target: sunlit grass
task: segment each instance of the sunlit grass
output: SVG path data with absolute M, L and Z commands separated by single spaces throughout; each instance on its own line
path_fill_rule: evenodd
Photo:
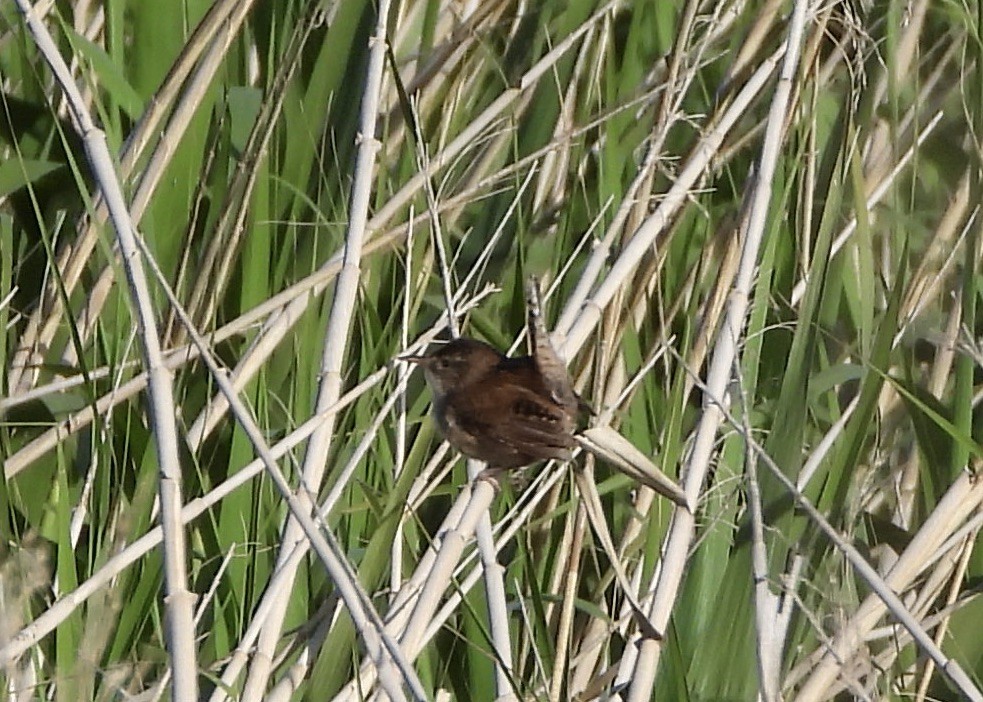
M 375 5 L 345 0 L 326 7 L 298 0 L 268 5 L 187 3 L 169 13 L 127 2 L 83 10 L 59 3 L 44 19 L 112 150 L 136 227 L 214 355 L 225 366 L 288 479 L 298 486 L 313 428 L 328 426 L 322 476 L 302 494 L 335 501 L 324 519 L 382 618 L 434 569 L 427 549 L 450 541 L 445 517 L 470 494 L 464 462 L 444 447 L 426 415 L 428 393 L 393 360 L 418 340 L 447 336 L 445 287 L 459 295 L 463 332 L 507 349 L 524 327 L 523 280 L 536 273 L 551 287 L 545 310 L 580 391 L 606 421 L 680 483 L 708 400 L 703 387 L 738 273 L 791 6 L 560 3 L 453 5 L 411 1 L 393 9 L 375 135 L 359 129 Z M 767 216 L 729 390 L 735 424 L 722 423 L 695 508 L 696 530 L 678 592 L 668 598 L 658 580 L 675 506 L 586 455 L 505 486 L 489 508 L 505 601 L 490 598 L 473 539 L 450 572 L 414 667 L 428 697 L 446 690 L 455 699 L 650 697 L 631 682 L 654 659 L 656 699 L 746 700 L 763 690 L 756 614 L 770 604 L 756 587 L 751 499 L 760 493 L 767 581 L 792 614 L 785 631 L 774 617 L 782 696 L 961 699 L 949 678 L 930 668 L 893 613 L 873 616 L 840 676 L 820 685 L 822 652 L 862 609 L 872 589 L 760 460 L 750 491 L 746 431 L 883 578 L 903 554 L 891 585 L 943 651 L 983 687 L 979 485 L 960 479 L 978 460 L 980 238 L 978 225 L 980 104 L 978 8 L 933 4 L 926 9 L 835 4 L 810 9 L 782 132 Z M 3 99 L 0 171 L 0 358 L 3 362 L 0 443 L 7 479 L 0 484 L 0 669 L 8 695 L 107 700 L 169 686 L 161 540 L 139 542 L 158 522 L 158 461 L 149 424 L 139 335 L 112 229 L 96 202 L 97 186 L 47 65 L 12 4 L 0 8 Z M 173 373 L 184 499 L 197 512 L 186 531 L 202 696 L 323 700 L 345 689 L 366 699 L 378 682 L 365 643 L 319 558 L 297 553 L 289 587 L 272 579 L 295 545 L 283 541 L 288 506 L 259 465 L 236 490 L 223 491 L 258 455 L 157 285 L 157 319 Z M 644 645 L 576 475 L 584 470 L 594 483 L 619 562 L 645 609 L 658 588 L 668 622 L 658 646 Z M 344 283 L 341 253 L 352 242 L 354 163 L 371 136 L 379 140 L 357 277 Z M 310 423 L 326 373 L 322 351 L 343 339 L 338 405 Z M 618 266 L 647 232 L 653 237 L 635 266 Z M 355 290 L 351 318 L 341 317 L 334 299 Z M 498 624 L 507 632 L 510 667 L 493 642 Z

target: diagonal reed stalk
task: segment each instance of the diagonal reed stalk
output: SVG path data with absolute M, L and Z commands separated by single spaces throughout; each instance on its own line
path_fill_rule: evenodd
M 977 699 L 983 677 L 980 598 L 979 383 L 981 49 L 978 3 L 513 2 L 368 4 L 359 0 L 186 3 L 164 14 L 143 3 L 18 3 L 0 10 L 0 369 L 0 535 L 0 678 L 11 698 L 99 699 L 170 694 L 175 699 L 702 699 Z M 546 318 L 578 388 L 597 412 L 583 442 L 623 437 L 608 462 L 582 452 L 571 466 L 546 465 L 495 497 L 434 434 L 419 379 L 400 370 L 398 356 L 455 328 L 506 350 L 522 340 L 524 280 L 532 274 L 547 281 Z M 620 456 L 643 466 L 674 501 L 615 469 Z M 76 134 L 106 134 L 100 159 Z M 131 287 L 135 267 L 160 275 Z M 146 249 L 125 236 L 136 225 Z

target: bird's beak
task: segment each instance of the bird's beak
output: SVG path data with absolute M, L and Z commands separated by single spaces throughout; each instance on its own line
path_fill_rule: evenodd
M 397 360 L 409 363 L 418 364 L 425 364 L 429 360 L 427 356 L 419 355 L 414 355 L 410 354 L 397 357 Z

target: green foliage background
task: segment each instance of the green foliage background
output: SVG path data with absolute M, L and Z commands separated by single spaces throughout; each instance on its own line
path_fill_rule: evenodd
M 435 235 L 448 247 L 451 287 L 472 296 L 496 286 L 469 314 L 464 331 L 505 349 L 523 326 L 522 281 L 532 272 L 554 284 L 547 307 L 554 322 L 582 278 L 594 246 L 610 246 L 602 278 L 687 165 L 706 157 L 698 182 L 620 289 L 571 367 L 584 393 L 632 443 L 676 478 L 704 402 L 699 388 L 742 245 L 742 225 L 776 78 L 753 98 L 718 150 L 705 154 L 702 140 L 786 37 L 789 3 L 408 2 L 392 10 L 367 237 L 342 377 L 346 392 L 390 363 L 445 310 Z M 783 140 L 732 401 L 735 412 L 793 481 L 814 455 L 819 467 L 803 492 L 883 573 L 920 530 L 957 477 L 978 460 L 981 414 L 980 138 L 983 122 L 979 5 L 833 2 L 812 7 Z M 272 446 L 311 417 L 348 216 L 374 7 L 364 0 L 171 3 L 50 4 L 44 18 L 111 147 L 141 236 L 218 357 L 234 370 L 268 334 L 288 302 L 299 299 L 302 311 L 248 371 L 241 392 Z M 98 208 L 87 159 L 50 74 L 13 3 L 0 5 L 0 253 L 0 448 L 7 478 L 0 485 L 0 647 L 154 525 L 158 469 L 141 395 L 120 390 L 142 373 L 134 320 L 112 230 Z M 502 553 L 518 694 L 529 699 L 609 695 L 636 643 L 608 557 L 576 515 L 580 498 L 570 468 L 551 467 L 562 479 L 537 494 Z M 425 415 L 428 396 L 417 378 L 408 384 L 405 425 L 394 414 L 372 425 L 398 380 L 395 369 L 338 410 L 322 498 L 363 439 L 371 442 L 327 521 L 380 612 L 388 606 L 393 556 L 411 574 L 467 476 L 453 452 L 442 480 L 419 479 L 440 442 Z M 745 441 L 728 425 L 700 501 L 698 538 L 664 640 L 654 699 L 751 700 L 758 691 Z M 82 602 L 16 664 L 4 660 L 4 687 L 66 700 L 113 699 L 166 682 L 161 563 L 154 549 Z M 277 556 L 287 507 L 267 479 L 257 478 L 219 500 L 188 526 L 192 591 L 202 598 L 198 659 L 203 691 L 210 692 L 264 599 Z M 784 695 L 792 700 L 822 648 L 870 592 L 777 481 L 760 468 L 770 583 L 794 608 L 781 668 Z M 353 677 L 364 652 L 319 562 L 307 560 L 290 594 L 271 685 L 299 669 L 293 699 L 327 699 Z M 979 686 L 983 673 L 980 510 L 972 527 L 900 595 Z M 186 501 L 208 494 L 255 457 L 245 433 L 229 415 L 208 410 L 217 391 L 204 366 L 181 351 L 173 367 Z M 429 694 L 488 701 L 497 696 L 480 580 L 416 662 Z M 602 462 L 593 472 L 619 556 L 644 593 L 652 589 L 672 510 Z M 900 628 L 869 640 L 851 668 L 849 693 L 877 699 L 960 699 L 946 679 L 931 671 Z M 187 336 L 157 289 L 164 349 L 184 348 Z M 496 501 L 491 519 L 510 525 L 523 490 L 515 485 Z M 840 435 L 829 448 L 819 443 L 856 399 Z M 561 633 L 558 611 L 573 597 L 573 632 Z M 280 464 L 295 480 L 303 444 Z

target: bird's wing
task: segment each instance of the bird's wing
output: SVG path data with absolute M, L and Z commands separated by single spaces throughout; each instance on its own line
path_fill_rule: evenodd
M 481 392 L 461 391 L 446 405 L 456 409 L 449 421 L 454 422 L 469 437 L 470 451 L 462 447 L 465 452 L 475 456 L 499 455 L 504 458 L 499 463 L 506 467 L 510 464 L 521 465 L 538 460 L 553 458 L 567 460 L 574 443 L 572 436 L 574 421 L 561 407 L 524 386 L 510 383 L 503 383 L 493 388 L 485 387 Z

